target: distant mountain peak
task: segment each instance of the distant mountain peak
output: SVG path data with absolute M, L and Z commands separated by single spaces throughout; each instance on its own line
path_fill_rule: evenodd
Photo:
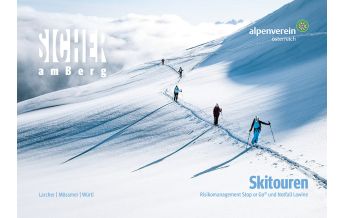
M 245 21 L 242 19 L 232 19 L 228 21 L 226 21 L 222 22 L 224 21 L 218 21 L 214 23 L 216 24 L 227 24 L 236 25 L 240 23 L 242 23 Z

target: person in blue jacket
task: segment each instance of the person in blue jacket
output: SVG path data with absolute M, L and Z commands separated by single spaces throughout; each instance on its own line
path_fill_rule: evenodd
M 179 89 L 178 85 L 176 85 L 174 91 L 174 101 L 176 101 L 177 103 L 178 97 L 179 92 L 182 92 L 182 89 Z
M 261 131 L 261 126 L 262 124 L 266 125 L 270 125 L 271 124 L 269 120 L 267 123 L 260 120 L 258 116 L 256 116 L 253 120 L 252 125 L 251 123 L 251 127 L 249 131 L 250 132 L 251 132 L 253 128 L 254 132 L 254 133 L 251 143 L 253 145 L 258 143 L 258 138 Z

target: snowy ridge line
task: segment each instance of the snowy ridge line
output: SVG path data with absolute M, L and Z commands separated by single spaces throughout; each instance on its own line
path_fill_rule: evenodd
M 309 168 L 302 165 L 294 161 L 274 150 L 270 148 L 260 145 L 251 146 L 249 143 L 237 136 L 236 136 L 227 129 L 224 127 L 220 125 L 218 125 L 218 129 L 219 128 L 225 132 L 228 136 L 244 144 L 250 146 L 250 148 L 253 147 L 263 151 L 269 153 L 279 159 L 293 166 L 298 169 L 307 176 L 312 178 L 317 181 L 320 185 L 326 189 L 327 189 L 327 180 Z M 176 102 L 179 106 L 189 111 L 197 118 L 211 125 L 214 125 L 210 121 L 204 118 L 199 115 L 192 109 L 179 102 Z M 222 166 L 226 164 L 226 161 L 225 164 L 221 164 L 210 168 L 200 173 L 196 174 L 198 176 L 202 174 L 210 172 L 217 169 Z M 167 89 L 162 93 L 166 96 L 171 99 L 173 99 L 172 96 L 167 93 Z M 247 152 L 248 151 L 247 149 L 242 152 L 238 154 L 240 155 L 235 156 L 233 160 Z M 230 162 L 229 160 L 227 163 Z M 195 177 L 197 176 L 192 176 Z
M 64 164 L 87 153 L 92 150 L 106 142 L 107 142 L 117 136 L 121 134 L 126 130 L 136 124 L 153 114 L 163 108 L 173 103 L 171 102 L 162 106 L 147 114 L 141 118 L 123 128 L 123 129 L 115 133 L 97 144 L 82 152 L 72 157 L 61 163 L 62 164 Z
M 206 45 L 212 43 L 212 44 L 215 43 L 217 43 L 213 45 L 217 45 L 222 43 L 224 39 L 224 38 L 223 36 L 220 40 L 218 39 L 213 40 L 203 43 L 200 44 L 192 47 L 190 47 L 184 50 L 191 50 L 195 48 L 200 47 L 204 45 Z
M 173 58 L 168 58 L 164 60 L 166 60 L 171 61 L 183 59 L 189 58 L 190 59 L 197 57 L 208 55 L 214 53 L 212 50 L 211 52 L 207 52 L 199 53 L 191 55 L 180 56 Z M 169 64 L 163 64 L 167 66 Z
M 154 161 L 139 168 L 131 172 L 135 172 L 143 169 L 158 163 L 171 156 L 175 154 L 183 149 L 193 143 L 198 139 L 204 135 L 208 132 L 214 127 L 212 126 L 210 127 L 197 136 L 195 137 L 191 140 L 185 144 L 184 145 L 173 152 L 161 158 Z
M 187 59 L 191 60 L 196 57 L 199 57 L 206 56 L 202 58 L 204 59 L 198 63 L 194 66 L 192 67 L 190 71 L 191 71 L 198 67 L 200 63 L 202 63 L 205 59 L 211 55 L 215 54 L 215 51 L 210 51 L 212 52 L 197 53 L 199 54 L 192 55 L 180 56 L 180 57 L 165 59 L 168 60 L 177 60 L 189 58 Z M 179 74 L 177 70 L 172 66 L 168 64 L 164 64 L 167 66 Z M 181 79 L 181 77 L 178 81 L 178 84 Z
M 215 51 L 213 52 L 208 52 L 210 53 L 206 55 L 208 56 L 203 57 L 203 59 L 194 65 L 190 70 L 190 71 L 194 70 L 200 66 L 200 64 L 204 62 L 207 58 L 215 53 Z
M 135 69 L 136 70 L 132 70 L 134 71 L 129 73 L 132 73 L 136 71 L 142 71 L 148 69 L 152 69 L 150 68 L 156 67 L 160 65 L 160 63 L 153 63 L 153 64 L 143 67 Z M 136 78 L 136 77 L 144 75 L 144 71 L 143 73 L 140 73 L 130 77 L 130 79 Z
M 67 105 L 69 103 L 60 103 L 62 104 L 57 104 L 44 106 L 39 108 L 35 108 L 31 110 L 24 111 L 20 111 L 16 112 L 18 113 L 18 115 L 28 112 L 30 112 L 46 109 L 53 108 L 55 107 Z

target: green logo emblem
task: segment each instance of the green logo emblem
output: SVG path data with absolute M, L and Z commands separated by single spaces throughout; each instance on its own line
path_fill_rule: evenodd
M 297 30 L 301 32 L 307 32 L 309 28 L 309 24 L 307 20 L 303 19 L 301 19 L 297 22 L 296 26 Z

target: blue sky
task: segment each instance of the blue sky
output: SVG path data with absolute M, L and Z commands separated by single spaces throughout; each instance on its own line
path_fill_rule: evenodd
M 174 14 L 179 16 L 188 21 L 194 23 L 205 22 L 226 21 L 230 19 L 243 19 L 249 21 L 255 20 L 277 9 L 292 0 L 207 0 L 203 1 L 199 0 L 118 0 L 99 0 L 95 1 L 85 0 L 18 0 L 18 6 L 30 6 L 39 11 L 74 13 L 80 13 L 86 15 L 112 17 L 117 18 L 125 15 L 129 13 L 133 13 L 149 15 Z

